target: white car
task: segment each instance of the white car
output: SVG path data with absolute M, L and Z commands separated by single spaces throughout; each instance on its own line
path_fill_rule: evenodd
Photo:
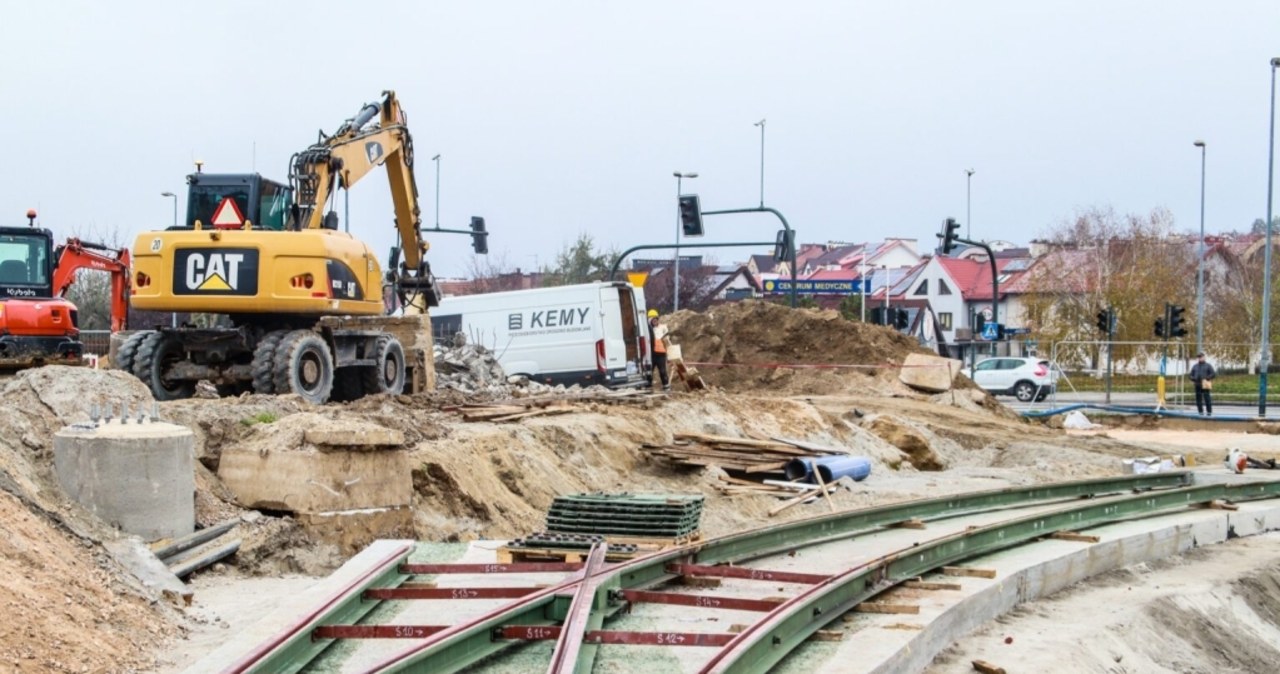
M 996 357 L 978 362 L 969 372 L 971 379 L 981 388 L 995 395 L 1012 395 L 1022 402 L 1040 401 L 1052 394 L 1055 388 L 1059 373 L 1048 360 L 1037 358 Z

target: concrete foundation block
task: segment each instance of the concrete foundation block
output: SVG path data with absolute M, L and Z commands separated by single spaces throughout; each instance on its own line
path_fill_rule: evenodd
M 300 513 L 295 517 L 311 537 L 322 542 L 337 545 L 344 555 L 353 555 L 375 540 L 392 536 L 408 538 L 414 536 L 412 509 L 406 505 L 400 507 L 318 513 Z
M 287 511 L 294 513 L 318 513 L 409 506 L 413 494 L 410 464 L 406 450 L 362 451 L 321 451 L 310 446 L 261 452 L 242 448 L 223 448 L 217 474 L 241 506 L 252 508 Z
M 60 485 L 71 498 L 106 522 L 149 541 L 186 535 L 194 531 L 194 434 L 186 427 L 160 422 L 123 424 L 116 420 L 93 427 L 87 424 L 66 427 L 53 436 L 54 468 Z

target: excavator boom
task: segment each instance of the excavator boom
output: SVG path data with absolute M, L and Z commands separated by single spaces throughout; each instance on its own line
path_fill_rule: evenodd
M 86 242 L 71 237 L 55 254 L 55 265 L 53 273 L 53 292 L 58 297 L 65 297 L 76 277 L 76 272 L 82 269 L 106 271 L 111 277 L 111 330 L 116 333 L 126 328 L 130 289 L 130 254 L 128 249 L 114 249 L 101 244 Z

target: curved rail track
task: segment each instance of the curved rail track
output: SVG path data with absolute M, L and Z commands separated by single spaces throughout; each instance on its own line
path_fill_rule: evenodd
M 839 512 L 717 538 L 615 563 L 606 563 L 607 548 L 599 544 L 581 564 L 410 564 L 411 543 L 398 547 L 376 566 L 223 671 L 230 673 L 319 671 L 388 672 L 452 672 L 498 665 L 507 657 L 523 658 L 518 671 L 591 672 L 602 647 L 667 646 L 678 649 L 677 668 L 685 672 L 766 672 L 822 627 L 890 588 L 943 567 L 1049 536 L 1217 501 L 1235 502 L 1280 497 L 1280 481 L 1195 485 L 1187 472 L 1076 481 L 962 494 Z M 384 603 L 432 601 L 432 608 L 401 613 L 435 618 L 421 624 L 358 624 Z M 720 611 L 749 621 L 735 632 L 682 632 L 683 616 L 699 611 Z M 897 524 L 925 522 L 933 531 L 917 531 L 886 549 L 867 545 L 869 539 Z M 487 585 L 496 574 L 563 574 L 550 585 Z M 345 660 L 351 649 L 332 649 L 336 643 L 369 639 L 385 640 L 373 660 Z M 424 575 L 464 583 L 454 588 L 421 581 Z M 536 642 L 555 642 L 551 650 L 519 647 Z M 688 587 L 690 577 L 705 587 Z

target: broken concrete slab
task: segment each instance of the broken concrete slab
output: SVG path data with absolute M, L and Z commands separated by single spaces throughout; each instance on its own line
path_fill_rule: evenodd
M 163 599 L 176 606 L 190 604 L 193 595 L 191 590 L 137 537 L 130 536 L 104 542 L 103 546 L 115 561 L 138 580 L 151 598 L 156 600 Z
M 907 355 L 900 368 L 899 381 L 916 389 L 933 393 L 943 392 L 951 389 L 955 377 L 961 372 L 962 364 L 959 360 L 921 354 L 913 353 Z

